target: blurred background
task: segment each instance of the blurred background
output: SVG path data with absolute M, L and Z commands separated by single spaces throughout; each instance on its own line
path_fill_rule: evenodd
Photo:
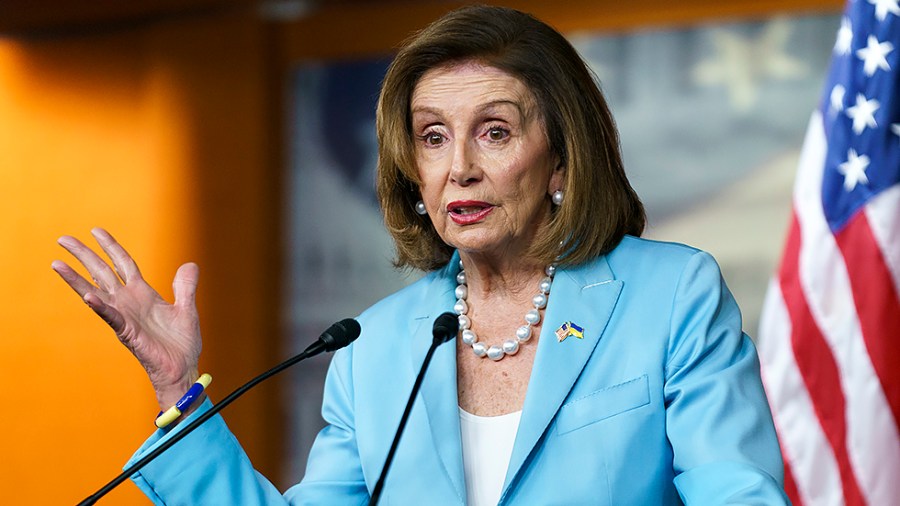
M 196 260 L 202 268 L 198 303 L 205 338 L 201 368 L 216 377 L 210 395 L 218 399 L 266 368 L 302 349 L 333 321 L 354 314 L 417 276 L 391 268 L 392 249 L 374 199 L 374 107 L 380 81 L 393 51 L 407 35 L 463 2 L 393 1 L 102 0 L 76 3 L 60 0 L 0 1 L 0 333 L 0 483 L 6 504 L 74 504 L 108 481 L 153 429 L 156 400 L 140 366 L 49 267 L 52 260 L 65 257 L 54 241 L 64 233 L 86 238 L 94 225 L 108 228 L 137 259 L 147 280 L 171 301 L 171 279 L 180 263 Z M 565 33 L 597 74 L 619 124 L 628 174 L 649 210 L 648 237 L 691 244 L 714 253 L 743 310 L 745 331 L 754 336 L 767 282 L 776 267 L 789 217 L 791 188 L 806 123 L 819 98 L 843 2 L 834 0 L 614 1 L 524 1 L 488 2 L 528 11 Z M 283 489 L 302 478 L 307 450 L 320 426 L 321 385 L 329 359 L 322 357 L 248 393 L 223 415 L 260 471 Z M 148 504 L 130 482 L 112 493 L 107 504 Z

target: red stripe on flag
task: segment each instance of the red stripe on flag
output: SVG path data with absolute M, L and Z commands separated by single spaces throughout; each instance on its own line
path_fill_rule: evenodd
M 786 460 L 785 463 L 784 468 L 784 489 L 790 500 L 793 506 L 803 506 L 803 503 L 800 498 L 798 489 L 789 464 Z
M 785 305 L 792 323 L 791 340 L 797 365 L 810 396 L 819 422 L 835 456 L 841 477 L 845 505 L 851 506 L 864 506 L 865 502 L 849 459 L 846 443 L 845 399 L 841 385 L 838 367 L 827 343 L 808 306 L 801 284 L 799 262 L 801 243 L 800 223 L 794 211 L 779 275 L 779 282 L 784 295 Z M 819 275 L 829 275 L 829 273 L 815 273 Z
M 866 214 L 859 211 L 835 237 L 845 261 L 857 314 L 870 359 L 891 409 L 895 423 L 900 422 L 900 344 L 900 298 L 878 243 L 871 230 Z
M 779 425 L 777 417 L 773 420 L 775 423 L 776 433 L 779 440 L 779 445 L 783 459 L 784 475 L 783 480 L 784 486 L 784 490 L 789 499 L 792 506 L 803 506 L 799 491 L 791 466 L 791 462 L 784 450 L 784 437 Z

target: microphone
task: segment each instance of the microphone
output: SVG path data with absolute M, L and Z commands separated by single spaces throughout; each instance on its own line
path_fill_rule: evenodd
M 435 346 L 447 342 L 457 336 L 459 329 L 459 318 L 454 314 L 450 312 L 445 312 L 437 317 L 433 325 L 433 341 L 436 343 Z
M 361 331 L 360 325 L 356 320 L 349 318 L 335 323 L 320 335 L 318 339 L 299 354 L 283 362 L 254 378 L 230 394 L 217 404 L 197 418 L 168 440 L 126 469 L 119 475 L 96 492 L 79 503 L 78 506 L 86 506 L 94 503 L 173 445 L 189 434 L 232 402 L 262 381 L 305 359 L 319 354 L 325 351 L 331 352 L 349 345 L 353 341 L 358 338 Z
M 433 325 L 433 339 L 413 386 L 407 404 L 380 475 L 370 499 L 369 505 L 374 506 L 378 503 L 384 484 L 388 472 L 412 408 L 413 404 L 421 385 L 427 368 L 437 347 L 457 336 L 459 325 L 458 317 L 454 313 L 446 312 L 437 317 Z
M 307 354 L 302 359 L 317 355 L 324 351 L 329 352 L 333 352 L 348 345 L 360 336 L 361 330 L 360 324 L 355 319 L 347 318 L 333 324 L 320 335 L 318 339 L 304 350 L 300 355 Z M 292 363 L 285 366 L 289 367 Z

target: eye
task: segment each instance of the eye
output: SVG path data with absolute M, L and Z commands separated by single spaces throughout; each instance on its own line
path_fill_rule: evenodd
M 495 126 L 490 128 L 487 132 L 488 138 L 492 141 L 500 141 L 506 139 L 509 135 L 509 131 L 503 128 Z
M 426 146 L 430 147 L 434 147 L 439 146 L 444 143 L 445 137 L 440 132 L 433 131 L 427 132 L 419 138 L 424 142 Z

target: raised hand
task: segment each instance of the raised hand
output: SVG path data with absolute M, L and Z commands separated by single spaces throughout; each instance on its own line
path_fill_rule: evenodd
M 57 241 L 84 266 L 94 280 L 92 284 L 63 261 L 55 260 L 51 266 L 74 291 L 80 295 L 84 302 L 112 328 L 118 338 L 134 355 L 145 369 L 156 392 L 161 409 L 165 410 L 173 405 L 198 377 L 198 362 L 201 349 L 201 338 L 195 300 L 199 271 L 195 263 L 184 264 L 177 270 L 173 284 L 175 303 L 170 305 L 143 279 L 136 263 L 122 246 L 105 230 L 98 228 L 92 230 L 92 234 L 111 261 L 115 270 L 93 250 L 74 237 L 64 236 Z

